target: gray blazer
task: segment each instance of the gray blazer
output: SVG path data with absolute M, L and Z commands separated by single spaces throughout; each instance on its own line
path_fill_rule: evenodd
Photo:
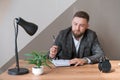
M 104 53 L 101 47 L 100 46 L 97 36 L 95 32 L 89 29 L 87 29 L 83 36 L 83 38 L 82 38 L 78 52 L 77 54 L 76 51 L 73 40 L 72 36 L 71 27 L 70 27 L 66 29 L 61 31 L 60 32 L 56 39 L 54 44 L 58 46 L 59 46 L 59 48 L 58 52 L 56 56 L 56 58 L 61 59 L 69 59 L 78 58 L 82 58 L 86 57 L 91 60 L 91 63 L 95 63 L 99 61 L 100 57 L 104 56 Z

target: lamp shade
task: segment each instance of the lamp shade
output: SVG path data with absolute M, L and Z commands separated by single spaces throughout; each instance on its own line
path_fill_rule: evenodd
M 34 35 L 38 28 L 38 26 L 36 24 L 29 22 L 26 21 L 20 17 L 15 19 L 18 21 L 17 22 L 17 24 L 21 26 L 28 34 L 32 36 L 33 35 Z

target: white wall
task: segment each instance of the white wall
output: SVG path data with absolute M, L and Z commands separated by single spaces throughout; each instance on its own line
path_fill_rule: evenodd
M 48 50 L 51 46 L 53 42 L 51 35 L 52 37 L 53 33 L 54 35 L 58 34 L 60 30 L 66 28 L 71 25 L 71 21 L 73 14 L 74 13 L 79 10 L 87 11 L 90 16 L 90 20 L 89 24 L 90 24 L 89 28 L 95 31 L 96 31 L 99 40 L 104 51 L 106 56 L 110 59 L 120 59 L 120 36 L 119 38 L 120 30 L 120 11 L 120 0 L 78 0 L 61 15 L 50 25 L 36 38 L 29 44 L 24 48 L 22 49 L 20 53 L 23 54 L 29 52 L 31 52 L 31 50 L 36 50 L 40 51 L 43 50 Z M 45 36 L 47 37 L 44 37 Z
M 53 21 L 62 13 L 71 5 L 77 0 L 2 0 L 1 2 L 0 0 L 0 4 L 5 4 L 9 2 L 9 7 L 5 8 L 7 7 L 5 5 L 1 5 L 2 8 L 0 8 L 1 10 L 0 11 L 4 11 L 1 9 L 6 9 L 8 11 L 6 11 L 1 14 L 0 15 L 2 18 L 0 17 L 0 38 L 1 36 L 0 43 L 0 67 L 1 67 L 14 56 L 15 52 L 14 51 L 14 34 L 13 19 L 17 17 L 21 17 L 27 21 L 32 22 L 38 25 L 39 27 L 39 28 L 36 34 L 33 36 L 32 37 L 27 34 L 21 27 L 19 27 L 18 44 L 19 51 L 26 45 L 34 38 L 43 30 Z

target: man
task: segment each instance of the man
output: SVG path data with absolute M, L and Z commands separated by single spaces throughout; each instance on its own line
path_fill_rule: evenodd
M 74 65 L 75 66 L 82 65 L 90 63 L 94 63 L 98 62 L 100 58 L 104 55 L 104 53 L 101 47 L 100 46 L 97 36 L 95 32 L 89 29 L 88 30 L 89 24 L 88 25 L 89 20 L 89 16 L 86 12 L 82 11 L 78 11 L 78 13 L 77 11 L 73 17 L 72 22 L 72 26 L 64 30 L 60 31 L 60 32 L 55 41 L 53 46 L 50 49 L 49 57 L 51 58 L 66 59 L 70 60 L 70 64 Z

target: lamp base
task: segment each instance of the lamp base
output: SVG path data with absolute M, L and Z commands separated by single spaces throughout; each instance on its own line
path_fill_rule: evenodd
M 13 75 L 19 75 L 26 74 L 30 71 L 28 69 L 24 68 L 19 68 L 19 72 L 17 68 L 13 68 L 8 70 L 8 74 Z

